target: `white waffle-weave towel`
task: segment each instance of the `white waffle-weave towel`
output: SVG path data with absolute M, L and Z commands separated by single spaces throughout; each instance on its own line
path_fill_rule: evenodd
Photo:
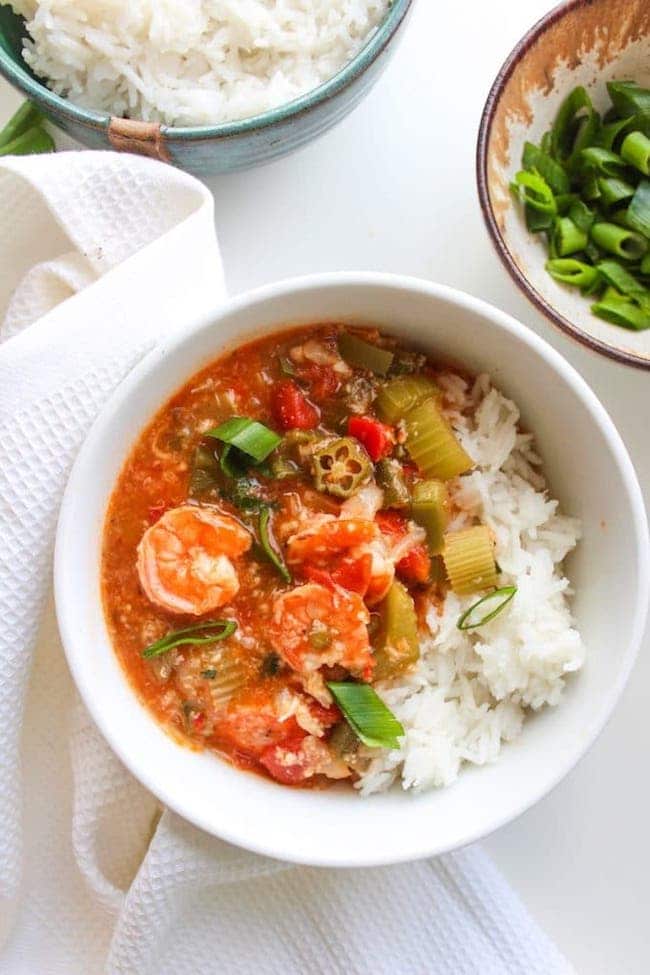
M 165 810 L 129 776 L 94 729 L 74 691 L 64 662 L 49 601 L 51 553 L 58 506 L 70 465 L 93 419 L 115 385 L 178 319 L 197 313 L 225 291 L 209 193 L 199 182 L 163 164 L 109 153 L 72 153 L 2 161 L 0 168 L 0 436 L 0 934 L 1 975 L 96 975 L 181 975 L 198 972 L 297 975 L 376 972 L 380 975 L 566 975 L 572 970 L 477 847 L 428 862 L 378 870 L 336 871 L 294 868 L 237 850 L 196 830 Z

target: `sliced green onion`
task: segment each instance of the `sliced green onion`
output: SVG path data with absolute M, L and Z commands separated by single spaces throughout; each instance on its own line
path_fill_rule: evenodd
M 554 220 L 554 213 L 541 211 L 526 204 L 524 208 L 526 226 L 530 233 L 535 233 L 552 229 Z
M 237 623 L 232 620 L 215 620 L 201 623 L 166 634 L 165 636 L 146 647 L 142 652 L 142 656 L 147 659 L 159 656 L 178 646 L 185 645 L 203 645 L 223 640 L 231 636 L 237 630 Z
M 341 357 L 349 364 L 360 368 L 367 369 L 376 374 L 384 376 L 388 373 L 394 358 L 394 354 L 388 350 L 367 342 L 348 332 L 343 331 L 338 338 L 338 347 Z
M 25 101 L 0 131 L 0 147 L 7 145 L 33 127 L 39 125 L 42 121 L 43 117 L 41 113 L 33 103 L 29 101 Z
M 568 215 L 573 222 L 584 232 L 589 233 L 591 227 L 595 221 L 595 212 L 582 201 L 578 199 L 569 207 Z
M 602 125 L 598 134 L 598 144 L 604 148 L 612 150 L 619 136 L 629 125 L 632 120 L 626 118 L 607 123 Z
M 588 241 L 588 233 L 582 230 L 568 217 L 558 217 L 555 221 L 553 231 L 555 250 L 559 258 L 565 257 L 583 249 L 586 245 Z
M 563 283 L 582 288 L 591 288 L 599 279 L 599 272 L 592 266 L 573 258 L 560 258 L 547 261 L 545 268 L 553 278 Z
M 482 597 L 461 615 L 457 623 L 457 628 L 461 630 L 475 629 L 489 622 L 502 612 L 506 606 L 514 597 L 517 591 L 517 586 L 507 586 L 495 590 Z
M 634 196 L 635 187 L 623 180 L 616 178 L 601 178 L 597 181 L 600 193 L 600 198 L 605 206 L 613 206 Z
M 40 126 L 33 126 L 23 132 L 11 141 L 0 146 L 0 156 L 11 155 L 24 155 L 49 153 L 54 151 L 55 145 L 53 140 L 49 134 Z
M 593 109 L 591 101 L 584 87 L 580 86 L 571 91 L 562 103 L 558 112 L 550 134 L 550 151 L 553 158 L 562 163 L 567 162 L 577 148 L 576 144 L 583 129 L 583 136 L 580 142 L 585 142 L 583 120 L 593 117 Z
M 619 177 L 625 172 L 626 166 L 624 161 L 621 157 L 609 150 L 596 146 L 589 146 L 581 151 L 580 158 L 582 165 L 588 169 L 592 169 L 603 176 L 610 177 Z
M 642 236 L 610 222 L 596 222 L 591 229 L 591 237 L 596 244 L 604 250 L 626 260 L 638 260 L 644 255 L 648 248 L 648 243 Z
M 633 301 L 622 296 L 614 289 L 609 289 L 599 301 L 591 306 L 592 312 L 598 317 L 624 328 L 634 331 L 642 331 L 650 328 L 650 314 Z
M 278 446 L 282 439 L 279 435 L 258 421 L 245 417 L 234 417 L 214 429 L 208 431 L 205 435 L 219 440 L 231 447 L 235 447 L 258 463 L 264 461 L 274 449 Z
M 650 181 L 646 180 L 641 180 L 627 209 L 625 218 L 628 226 L 633 230 L 640 233 L 650 240 Z
M 639 113 L 650 116 L 650 90 L 642 87 L 633 81 L 614 81 L 606 83 L 608 92 L 617 114 L 622 117 L 627 117 Z
M 328 682 L 327 686 L 349 725 L 366 747 L 395 749 L 399 748 L 399 737 L 404 736 L 404 728 L 369 684 L 350 682 Z
M 260 543 L 265 553 L 269 560 L 275 567 L 284 580 L 288 583 L 292 582 L 292 577 L 286 565 L 282 556 L 272 543 L 269 525 L 271 510 L 270 506 L 266 506 L 260 510 L 259 525 L 259 531 Z
M 597 266 L 598 270 L 607 283 L 614 288 L 621 294 L 635 301 L 647 311 L 650 311 L 650 291 L 640 282 L 635 278 L 633 274 L 617 262 L 612 260 L 603 260 Z
M 535 145 L 529 142 L 525 142 L 522 157 L 522 165 L 524 169 L 538 173 L 556 194 L 567 194 L 569 190 L 569 178 L 561 165 L 548 154 Z
M 633 131 L 628 134 L 622 142 L 620 152 L 623 159 L 646 176 L 650 175 L 650 140 L 641 131 Z
M 526 205 L 547 214 L 556 215 L 557 207 L 554 195 L 550 187 L 540 174 L 522 170 L 517 173 L 511 186 L 512 192 Z
M 640 267 L 640 273 L 643 275 L 650 275 L 650 252 L 644 256 L 641 262 Z

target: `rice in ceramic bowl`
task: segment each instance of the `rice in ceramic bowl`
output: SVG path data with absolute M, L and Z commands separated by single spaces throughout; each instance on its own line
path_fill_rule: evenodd
M 292 101 L 327 81 L 353 59 L 381 23 L 389 8 L 388 0 L 214 0 L 129 0 L 74 0 L 10 0 L 15 12 L 25 18 L 28 35 L 22 48 L 25 62 L 53 91 L 81 107 L 112 115 L 181 126 L 211 125 L 255 116 Z

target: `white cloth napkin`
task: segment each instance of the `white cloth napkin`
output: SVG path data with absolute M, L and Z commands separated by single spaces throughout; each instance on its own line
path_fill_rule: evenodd
M 341 871 L 295 868 L 238 850 L 205 834 L 165 810 L 127 773 L 99 736 L 78 699 L 65 666 L 48 597 L 52 546 L 58 507 L 69 467 L 91 422 L 114 387 L 163 334 L 225 292 L 209 193 L 199 182 L 163 164 L 109 153 L 73 153 L 2 161 L 0 168 L 0 429 L 0 936 L 0 971 L 4 974 L 129 975 L 347 973 L 426 973 L 430 975 L 563 975 L 573 970 L 526 913 L 520 901 L 477 847 L 419 864 L 372 870 Z

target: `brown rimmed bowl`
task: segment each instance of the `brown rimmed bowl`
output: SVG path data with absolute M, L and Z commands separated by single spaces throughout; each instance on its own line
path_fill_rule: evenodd
M 585 85 L 598 111 L 609 105 L 605 82 L 626 79 L 650 87 L 650 0 L 569 0 L 555 8 L 532 27 L 516 45 L 499 72 L 487 98 L 480 125 L 477 149 L 477 178 L 480 203 L 492 242 L 511 277 L 532 303 L 559 329 L 585 346 L 626 365 L 650 370 L 650 330 L 635 333 L 608 323 L 590 314 L 590 302 L 577 291 L 553 280 L 543 268 L 548 255 L 543 242 L 526 230 L 522 209 L 509 193 L 509 184 L 520 163 L 523 144 L 527 140 L 538 144 L 543 133 L 549 128 L 565 95 L 577 85 Z

